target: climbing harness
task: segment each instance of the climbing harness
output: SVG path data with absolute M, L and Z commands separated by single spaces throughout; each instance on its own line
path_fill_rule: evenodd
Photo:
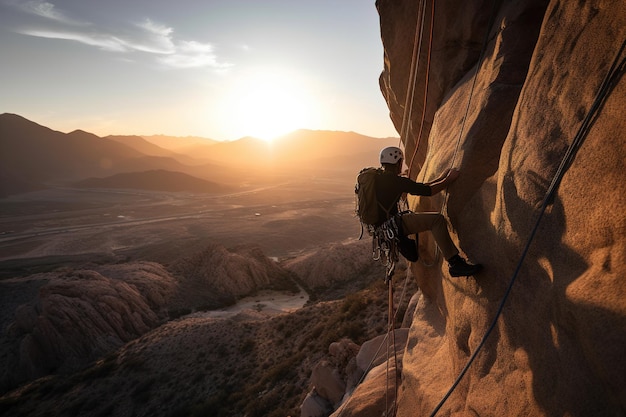
M 377 261 L 381 261 L 385 267 L 386 272 L 385 277 L 385 283 L 390 280 L 394 273 L 396 264 L 399 259 L 399 252 L 398 248 L 399 236 L 399 232 L 398 221 L 401 219 L 397 216 L 392 216 L 380 226 L 376 227 L 372 226 L 368 226 L 368 232 L 373 236 L 372 245 L 373 259 Z
M 571 144 L 568 148 L 557 170 L 545 195 L 536 220 L 528 238 L 519 260 L 501 301 L 495 316 L 476 349 L 450 388 L 429 416 L 434 417 L 454 391 L 485 344 L 489 336 L 495 327 L 511 291 L 513 285 L 518 276 L 531 244 L 534 239 L 542 218 L 547 208 L 553 201 L 559 186 L 566 172 L 572 164 L 577 153 L 584 141 L 604 102 L 623 74 L 626 70 L 626 57 L 622 57 L 626 44 L 626 40 L 624 40 L 607 74 L 600 85 L 595 98 Z

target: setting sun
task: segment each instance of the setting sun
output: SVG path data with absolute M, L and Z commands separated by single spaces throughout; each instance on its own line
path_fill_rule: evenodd
M 268 71 L 259 71 L 242 78 L 233 88 L 229 98 L 224 108 L 225 116 L 232 126 L 232 130 L 238 132 L 239 136 L 251 136 L 268 141 L 297 129 L 305 127 L 314 119 L 314 113 L 311 96 L 297 78 L 284 72 Z

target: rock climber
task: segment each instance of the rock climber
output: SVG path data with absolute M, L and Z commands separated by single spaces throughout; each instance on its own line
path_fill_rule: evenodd
M 376 179 L 375 185 L 377 201 L 384 207 L 391 207 L 388 216 L 400 215 L 402 229 L 401 233 L 406 236 L 430 230 L 437 244 L 449 266 L 449 272 L 452 277 L 469 276 L 476 274 L 482 269 L 482 265 L 478 264 L 474 265 L 469 263 L 459 255 L 459 251 L 449 235 L 446 218 L 441 214 L 436 212 L 409 212 L 398 213 L 398 203 L 401 197 L 405 193 L 414 195 L 429 196 L 435 195 L 446 188 L 458 178 L 460 172 L 455 169 L 450 169 L 437 179 L 428 183 L 419 183 L 401 175 L 404 157 L 401 148 L 391 146 L 380 150 L 380 162 L 384 170 Z M 386 213 L 380 211 L 379 225 L 385 222 L 388 218 Z

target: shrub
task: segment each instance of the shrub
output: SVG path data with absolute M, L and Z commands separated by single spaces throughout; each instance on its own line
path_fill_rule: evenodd
M 246 339 L 240 347 L 239 352 L 243 354 L 248 353 L 249 353 L 255 349 L 256 343 L 253 339 Z
M 150 390 L 156 381 L 155 377 L 151 377 L 141 381 L 135 384 L 135 388 L 131 394 L 134 399 L 139 402 L 144 403 L 148 401 L 150 397 Z

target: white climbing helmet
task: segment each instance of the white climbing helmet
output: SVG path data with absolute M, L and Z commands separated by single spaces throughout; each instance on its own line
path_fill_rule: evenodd
M 396 164 L 400 160 L 404 158 L 402 150 L 399 148 L 394 146 L 390 146 L 385 148 L 381 150 L 380 155 L 380 164 Z

